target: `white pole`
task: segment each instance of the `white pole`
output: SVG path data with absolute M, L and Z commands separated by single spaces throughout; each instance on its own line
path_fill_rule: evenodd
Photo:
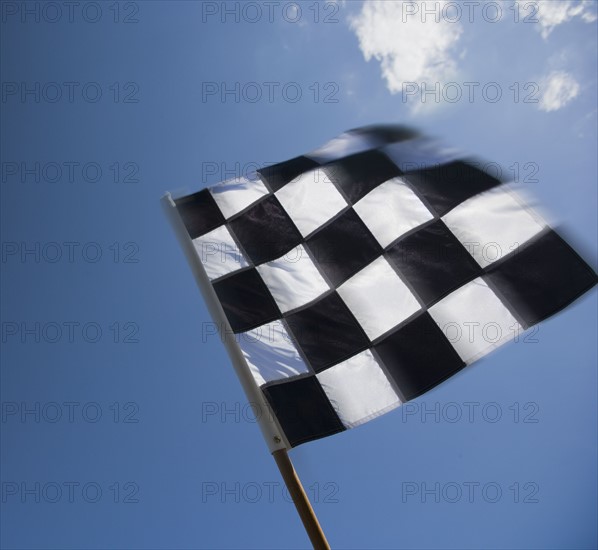
M 206 303 L 211 316 L 218 326 L 220 335 L 249 402 L 258 407 L 258 416 L 257 420 L 268 447 L 271 453 L 283 449 L 289 449 L 290 446 L 271 409 L 261 390 L 255 381 L 240 349 L 235 340 L 234 335 L 220 303 L 196 251 L 192 241 L 179 215 L 170 193 L 166 193 L 161 200 L 166 215 L 171 224 L 188 261 L 198 286 Z

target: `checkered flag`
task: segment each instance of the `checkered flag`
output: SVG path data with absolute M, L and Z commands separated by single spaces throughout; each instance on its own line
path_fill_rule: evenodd
M 314 152 L 259 170 L 254 179 L 236 178 L 173 201 L 224 317 L 253 382 L 265 398 L 290 447 L 358 426 L 420 395 L 535 324 L 565 307 L 596 284 L 596 274 L 543 219 L 527 207 L 499 176 L 482 169 L 476 162 L 407 128 L 395 126 L 374 126 L 348 131 Z

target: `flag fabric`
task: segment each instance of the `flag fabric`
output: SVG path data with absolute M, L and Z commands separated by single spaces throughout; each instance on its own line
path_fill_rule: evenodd
M 523 203 L 503 178 L 477 161 L 403 126 L 370 126 L 346 132 L 313 152 L 258 170 L 253 178 L 238 177 L 175 200 L 176 206 L 250 370 L 292 447 L 358 426 L 422 394 L 533 325 L 559 311 L 596 284 L 596 274 L 545 220 Z

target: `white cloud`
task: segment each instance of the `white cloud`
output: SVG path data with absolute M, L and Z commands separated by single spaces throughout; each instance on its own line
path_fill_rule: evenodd
M 584 21 L 588 23 L 595 22 L 598 18 L 596 14 L 596 5 L 594 0 L 584 0 L 580 2 L 575 2 L 572 0 L 542 0 L 537 3 L 537 12 L 536 16 L 540 25 L 539 29 L 544 40 L 549 36 L 556 26 L 569 21 L 575 17 L 579 17 Z
M 552 71 L 540 81 L 540 100 L 538 106 L 540 110 L 548 112 L 559 110 L 579 95 L 580 86 L 573 76 L 564 71 Z
M 437 82 L 443 83 L 448 81 L 456 74 L 455 49 L 463 30 L 461 24 L 447 21 L 441 17 L 435 18 L 434 13 L 424 16 L 424 7 L 431 11 L 441 10 L 447 1 L 435 1 L 418 3 L 401 1 L 365 1 L 359 14 L 350 18 L 350 25 L 358 38 L 360 48 L 367 62 L 373 58 L 380 62 L 383 77 L 390 92 L 394 94 L 402 91 L 404 83 L 413 82 L 420 84 L 424 82 L 432 87 Z

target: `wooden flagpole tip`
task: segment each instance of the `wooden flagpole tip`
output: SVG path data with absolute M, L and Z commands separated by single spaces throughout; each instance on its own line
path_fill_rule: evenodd
M 306 531 L 315 550 L 331 550 L 328 543 L 305 491 L 288 455 L 286 449 L 281 449 L 271 452 L 274 458 L 293 501 Z

